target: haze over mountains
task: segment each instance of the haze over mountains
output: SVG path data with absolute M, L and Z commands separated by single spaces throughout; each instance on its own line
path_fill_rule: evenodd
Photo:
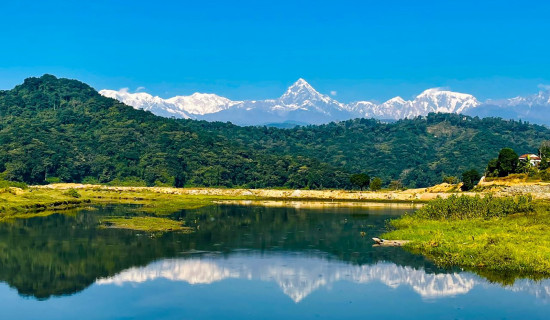
M 394 120 L 424 116 L 431 112 L 456 113 L 484 117 L 500 117 L 506 119 L 519 119 L 540 124 L 550 124 L 550 90 L 543 88 L 538 94 L 508 99 L 480 101 L 472 95 L 434 88 L 428 89 L 421 93 L 412 100 L 406 100 L 398 96 L 380 104 L 372 101 L 359 101 L 346 104 L 318 92 L 303 79 L 299 79 L 278 99 L 234 101 L 214 94 L 195 93 L 189 96 L 177 96 L 165 99 L 142 92 L 132 93 L 125 89 L 119 90 L 101 90 L 100 94 L 120 101 L 137 109 L 147 110 L 159 116 L 214 121 L 230 122 L 240 125 L 261 125 L 278 123 L 319 124 L 356 118 L 373 118 L 385 120 Z

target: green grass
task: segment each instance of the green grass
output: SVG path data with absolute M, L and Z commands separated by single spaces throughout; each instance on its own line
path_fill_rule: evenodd
M 479 273 L 499 281 L 507 281 L 521 276 L 538 277 L 550 275 L 550 206 L 546 203 L 539 203 L 533 204 L 530 199 L 525 204 L 521 198 L 503 200 L 492 198 L 485 209 L 498 208 L 502 209 L 502 202 L 496 205 L 496 201 L 515 201 L 520 209 L 517 213 L 507 212 L 503 215 L 498 215 L 489 210 L 486 215 L 474 215 L 458 218 L 443 214 L 439 216 L 431 216 L 426 212 L 433 212 L 434 207 L 441 207 L 440 200 L 435 200 L 411 215 L 406 215 L 390 222 L 390 226 L 395 229 L 383 235 L 384 238 L 391 239 L 412 240 L 404 247 L 414 252 L 423 254 L 441 266 L 459 266 Z M 477 200 L 462 200 L 476 202 Z M 532 208 L 527 211 L 526 206 Z
M 0 189 L 0 221 L 17 217 L 25 217 L 34 215 L 38 212 L 42 215 L 72 208 L 86 206 L 93 204 L 134 204 L 139 206 L 139 210 L 156 215 L 166 215 L 182 209 L 193 209 L 213 204 L 216 199 L 232 200 L 255 199 L 255 197 L 243 197 L 192 195 L 183 195 L 157 192 L 150 190 L 131 190 L 119 191 L 106 189 L 100 187 L 96 188 L 70 189 L 66 190 L 42 188 L 30 188 L 24 189 L 11 187 Z
M 142 216 L 137 217 L 110 217 L 101 219 L 100 223 L 103 228 L 114 228 L 125 229 L 149 232 L 160 232 L 177 231 L 192 232 L 193 228 L 186 227 L 180 222 L 166 218 Z

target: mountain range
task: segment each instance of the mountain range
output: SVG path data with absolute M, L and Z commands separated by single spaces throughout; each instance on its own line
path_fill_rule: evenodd
M 550 125 L 550 90 L 543 90 L 533 95 L 508 99 L 480 101 L 472 95 L 435 88 L 427 89 L 411 100 L 406 100 L 398 96 L 381 103 L 370 101 L 359 101 L 348 103 L 342 103 L 317 91 L 303 79 L 298 79 L 282 96 L 276 99 L 235 101 L 214 94 L 196 93 L 189 96 L 177 96 L 165 99 L 144 92 L 130 93 L 127 89 L 115 90 L 105 90 L 98 91 L 104 96 L 116 99 L 137 109 L 143 109 L 159 116 L 212 121 L 231 122 L 238 125 L 295 124 L 320 124 L 357 118 L 372 118 L 384 120 L 396 120 L 426 115 L 430 113 L 456 113 L 484 117 L 500 117 L 506 119 L 523 120 L 540 124 Z

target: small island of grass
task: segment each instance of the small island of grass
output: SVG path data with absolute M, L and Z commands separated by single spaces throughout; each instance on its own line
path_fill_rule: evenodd
M 159 232 L 176 231 L 191 232 L 194 230 L 190 227 L 185 227 L 181 222 L 166 218 L 143 216 L 138 216 L 134 217 L 113 217 L 105 218 L 101 220 L 102 227 L 107 228 L 127 229 L 132 230 L 150 232 Z
M 484 197 L 452 196 L 447 199 L 436 199 L 414 213 L 389 222 L 396 229 L 382 236 L 388 239 L 406 239 L 412 241 L 405 246 L 411 251 L 423 254 L 442 266 L 457 266 L 483 273 L 487 271 L 517 276 L 550 276 L 550 206 L 542 202 L 534 202 L 529 195 L 504 198 L 496 198 L 489 195 Z

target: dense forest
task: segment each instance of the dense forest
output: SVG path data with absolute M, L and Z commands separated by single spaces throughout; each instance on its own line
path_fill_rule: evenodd
M 0 91 L 0 170 L 4 179 L 35 184 L 60 181 L 147 185 L 248 187 L 331 188 L 350 188 L 350 174 L 362 173 L 381 178 L 385 186 L 392 180 L 399 180 L 407 187 L 421 187 L 441 182 L 444 176 L 459 176 L 465 170 L 476 169 L 483 173 L 488 161 L 496 156 L 501 148 L 510 147 L 521 153 L 536 152 L 541 141 L 550 139 L 550 129 L 522 122 L 490 118 L 481 119 L 452 114 L 437 114 L 389 123 L 368 119 L 358 119 L 324 125 L 283 129 L 267 127 L 241 127 L 226 123 L 162 118 L 141 110 L 136 110 L 113 99 L 102 97 L 93 88 L 79 81 L 45 75 L 39 78 L 29 78 L 12 90 Z

